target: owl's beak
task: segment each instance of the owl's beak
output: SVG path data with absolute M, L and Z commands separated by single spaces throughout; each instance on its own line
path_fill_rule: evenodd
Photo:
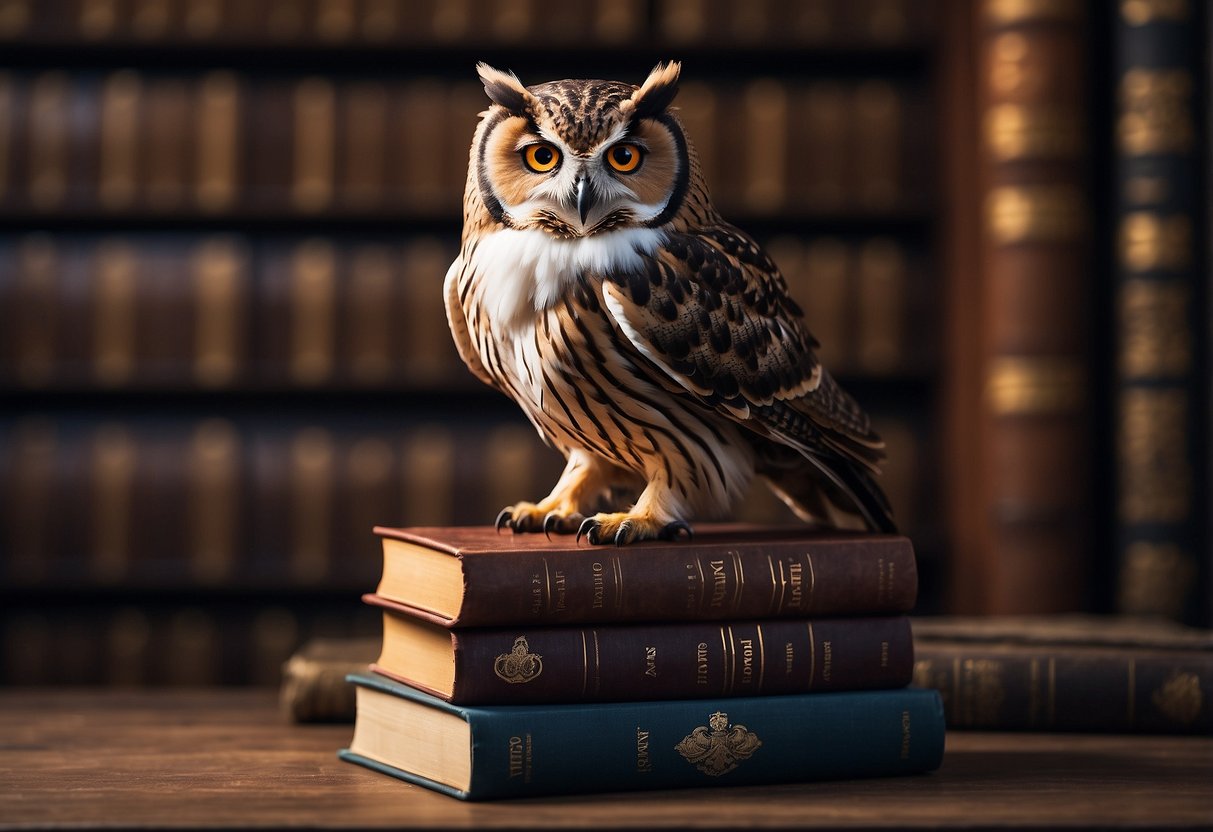
M 583 176 L 577 180 L 577 207 L 581 222 L 584 226 L 589 213 L 595 205 L 597 199 L 597 195 L 592 184 L 587 177 Z

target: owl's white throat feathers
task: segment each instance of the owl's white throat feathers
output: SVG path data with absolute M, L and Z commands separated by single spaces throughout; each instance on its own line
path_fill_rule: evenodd
M 666 241 L 664 233 L 657 229 L 628 228 L 577 238 L 563 239 L 545 231 L 530 229 L 503 229 L 489 235 L 477 245 L 474 255 L 476 271 L 482 274 L 481 295 L 488 317 L 497 326 L 516 331 L 533 327 L 537 314 L 558 304 L 573 281 L 582 273 L 606 274 L 640 268 L 643 255 L 650 254 Z

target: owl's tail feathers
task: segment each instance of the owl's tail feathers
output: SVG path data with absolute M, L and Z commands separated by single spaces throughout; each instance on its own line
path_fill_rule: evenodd
M 794 468 L 762 471 L 775 492 L 797 515 L 806 521 L 824 523 L 839 528 L 864 528 L 871 532 L 894 534 L 897 530 L 887 498 L 868 470 L 848 460 L 837 457 L 827 459 L 815 454 L 804 454 L 805 463 Z

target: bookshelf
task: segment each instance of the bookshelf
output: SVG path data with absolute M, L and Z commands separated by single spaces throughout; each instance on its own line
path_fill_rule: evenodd
M 682 112 L 723 215 L 770 246 L 821 340 L 826 364 L 873 415 L 891 450 L 885 484 L 920 557 L 922 612 L 940 611 L 949 552 L 939 505 L 940 319 L 939 8 L 906 0 L 728 3 L 699 0 L 580 0 L 542 14 L 532 3 L 230 0 L 0 0 L 0 564 L 2 683 L 273 683 L 279 664 L 308 636 L 372 633 L 378 622 L 356 600 L 379 570 L 373 524 L 487 523 L 508 502 L 545 493 L 561 467 L 510 402 L 475 381 L 456 358 L 441 311 L 441 279 L 456 249 L 466 153 L 484 97 L 473 74 L 476 60 L 513 69 L 527 84 L 573 75 L 638 81 L 661 58 L 683 60 Z M 748 520 L 789 519 L 782 506 L 757 494 L 740 512 Z M 194 675 L 179 679 L 163 665 L 165 655 L 187 656 Z

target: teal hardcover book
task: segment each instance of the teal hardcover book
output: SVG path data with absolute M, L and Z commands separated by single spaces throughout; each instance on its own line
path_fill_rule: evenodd
M 465 800 L 646 789 L 765 784 L 919 773 L 938 768 L 944 748 L 944 717 L 940 696 L 935 690 L 909 689 L 758 697 L 599 704 L 476 707 L 453 705 L 375 673 L 347 676 L 357 687 L 357 714 L 351 747 L 338 752 L 341 758 Z

